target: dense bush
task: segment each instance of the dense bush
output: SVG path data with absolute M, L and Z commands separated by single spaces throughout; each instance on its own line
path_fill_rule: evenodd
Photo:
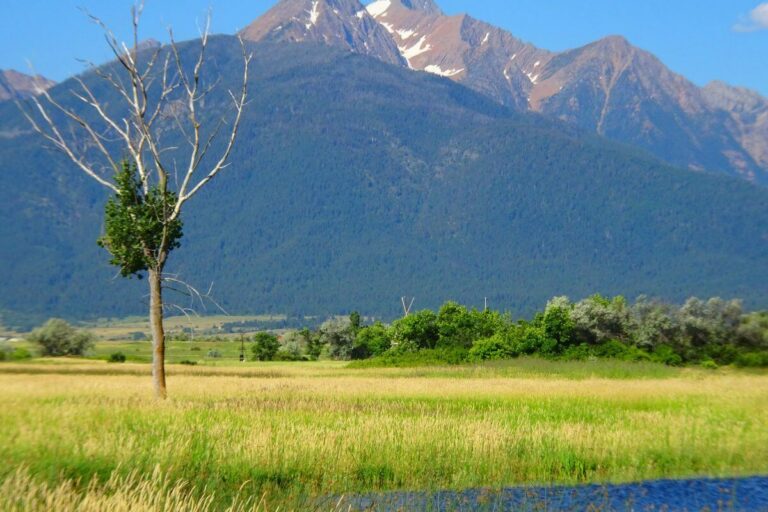
M 350 364 L 350 367 L 355 368 L 396 367 L 413 367 L 428 366 L 459 365 L 467 362 L 468 351 L 464 349 L 455 349 L 427 349 L 414 352 L 400 353 L 393 351 L 389 351 L 379 357 L 374 358 L 362 361 L 356 361 Z
M 741 354 L 737 357 L 735 362 L 737 366 L 748 368 L 768 367 L 768 351 L 763 352 L 754 352 Z
M 436 348 L 440 337 L 437 316 L 433 311 L 425 310 L 407 316 L 392 323 L 390 333 L 391 345 L 401 352 L 421 350 L 428 350 Z
M 108 362 L 113 363 L 124 363 L 126 360 L 126 355 L 121 352 L 114 352 L 116 353 L 112 353 L 109 357 Z
M 357 334 L 355 340 L 355 346 L 352 354 L 352 358 L 357 360 L 380 356 L 390 349 L 392 344 L 388 330 L 380 321 L 374 324 L 360 329 Z
M 30 352 L 24 348 L 18 347 L 15 348 L 9 345 L 2 344 L 0 347 L 0 361 L 15 361 L 27 359 L 31 358 L 32 356 Z
M 21 347 L 16 347 L 10 354 L 10 360 L 15 361 L 20 361 L 25 360 L 32 359 L 33 356 L 31 352 L 25 348 Z
M 280 349 L 280 344 L 277 336 L 266 332 L 256 333 L 253 339 L 252 351 L 254 360 L 261 361 L 272 361 L 275 357 Z
M 82 356 L 94 345 L 94 337 L 90 333 L 76 329 L 63 320 L 57 319 L 51 319 L 41 327 L 33 331 L 26 339 L 41 346 L 41 355 L 50 357 L 73 356 Z
M 490 337 L 476 341 L 469 352 L 469 360 L 474 361 L 500 360 L 509 359 L 517 356 L 520 354 L 512 344 L 510 338 L 501 333 L 497 333 Z
M 670 366 L 679 366 L 683 364 L 683 360 L 682 356 L 675 352 L 675 351 L 670 345 L 658 345 L 655 349 L 651 356 L 652 360 Z

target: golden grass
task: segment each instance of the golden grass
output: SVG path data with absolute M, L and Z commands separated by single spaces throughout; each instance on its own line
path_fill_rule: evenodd
M 204 488 L 224 504 L 237 496 L 264 496 L 271 504 L 353 492 L 403 489 L 414 490 L 455 489 L 537 483 L 625 482 L 659 477 L 732 476 L 768 473 L 768 375 L 731 372 L 682 371 L 669 378 L 612 379 L 596 377 L 574 379 L 564 375 L 506 377 L 510 369 L 348 370 L 335 362 L 316 365 L 250 365 L 243 368 L 171 367 L 170 401 L 153 401 L 147 366 L 87 363 L 72 365 L 0 365 L 0 437 L 13 440 L 0 447 L 0 457 L 14 467 L 27 467 L 30 475 L 55 489 L 62 480 L 129 478 L 132 471 L 158 471 L 172 488 L 178 481 L 194 484 L 190 495 L 200 497 Z

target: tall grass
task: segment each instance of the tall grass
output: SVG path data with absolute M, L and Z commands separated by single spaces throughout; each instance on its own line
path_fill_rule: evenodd
M 96 477 L 83 487 L 80 481 L 67 480 L 54 484 L 40 481 L 32 477 L 26 469 L 21 468 L 6 477 L 0 485 L 0 510 L 7 512 L 106 512 L 159 512 L 166 511 L 189 512 L 206 512 L 217 510 L 228 512 L 265 511 L 263 501 L 236 499 L 224 508 L 216 504 L 215 495 L 197 490 L 184 482 L 172 483 L 157 470 L 150 477 L 142 476 L 135 470 L 122 477 L 117 470 L 106 482 L 100 482 Z
M 702 476 L 734 476 L 768 473 L 768 375 L 731 372 L 677 371 L 660 378 L 649 376 L 616 379 L 582 374 L 572 379 L 561 367 L 547 377 L 545 368 L 529 374 L 510 367 L 352 370 L 336 365 L 273 365 L 243 368 L 172 368 L 171 400 L 161 403 L 152 400 L 150 383 L 143 366 L 80 365 L 0 365 L 0 461 L 0 479 L 18 486 L 27 474 L 55 496 L 61 486 L 63 496 L 116 495 L 107 482 L 123 482 L 156 472 L 160 495 L 182 487 L 175 495 L 218 508 L 229 506 L 240 497 L 264 497 L 264 504 L 299 507 L 319 497 L 371 491 L 457 489 L 539 483 L 623 482 L 655 478 Z M 87 374 L 108 367 L 110 374 Z M 28 473 L 17 476 L 20 466 Z

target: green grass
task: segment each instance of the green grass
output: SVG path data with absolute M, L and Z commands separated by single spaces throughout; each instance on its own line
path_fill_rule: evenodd
M 342 363 L 258 364 L 169 368 L 171 400 L 161 403 L 152 399 L 147 365 L 62 360 L 0 365 L 0 460 L 0 480 L 23 466 L 34 481 L 55 485 L 67 480 L 86 482 L 96 475 L 102 482 L 114 475 L 127 479 L 133 470 L 148 475 L 157 469 L 169 483 L 187 481 L 201 493 L 213 495 L 220 506 L 236 495 L 263 498 L 267 503 L 295 508 L 308 497 L 368 491 L 457 489 L 535 483 L 619 482 L 661 477 L 728 476 L 768 473 L 768 374 L 734 371 L 677 370 L 617 363 L 595 365 L 525 360 L 496 365 L 465 367 L 349 369 Z
M 228 364 L 239 361 L 241 346 L 240 341 L 202 342 L 182 342 L 172 341 L 166 343 L 166 361 L 172 364 L 184 361 L 193 361 L 199 364 Z M 120 352 L 126 355 L 129 361 L 138 362 L 150 362 L 152 358 L 151 342 L 145 341 L 138 341 L 136 342 L 103 342 L 97 343 L 93 350 L 89 352 L 88 357 L 96 359 L 107 359 L 111 353 Z M 249 360 L 251 356 L 250 348 L 251 343 L 245 343 L 246 356 Z M 211 350 L 219 353 L 221 357 L 208 357 Z

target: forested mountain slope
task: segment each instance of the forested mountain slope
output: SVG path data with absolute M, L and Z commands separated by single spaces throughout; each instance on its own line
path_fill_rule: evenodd
M 487 296 L 494 307 L 525 314 L 557 293 L 579 297 L 596 292 L 633 296 L 643 293 L 675 300 L 694 294 L 744 297 L 750 306 L 768 307 L 768 299 L 759 285 L 768 275 L 768 191 L 736 179 L 668 167 L 649 156 L 533 114 L 517 114 L 452 81 L 386 64 L 345 50 L 307 44 L 257 43 L 251 102 L 231 165 L 190 207 L 182 249 L 173 254 L 172 271 L 202 288 L 215 281 L 214 294 L 230 312 L 295 312 L 319 314 L 357 309 L 372 315 L 395 315 L 402 295 L 417 296 L 416 307 L 436 306 L 449 298 L 480 305 Z M 0 261 L 5 271 L 0 284 L 0 310 L 81 318 L 142 312 L 144 287 L 116 278 L 106 253 L 96 246 L 106 195 L 32 135 L 12 103 L 0 105 Z M 224 86 L 237 87 L 240 49 L 234 37 L 212 39 L 209 56 L 212 76 L 223 79 L 221 92 L 210 100 L 211 115 L 218 115 L 227 100 Z M 55 95 L 68 96 L 71 80 L 54 88 Z

